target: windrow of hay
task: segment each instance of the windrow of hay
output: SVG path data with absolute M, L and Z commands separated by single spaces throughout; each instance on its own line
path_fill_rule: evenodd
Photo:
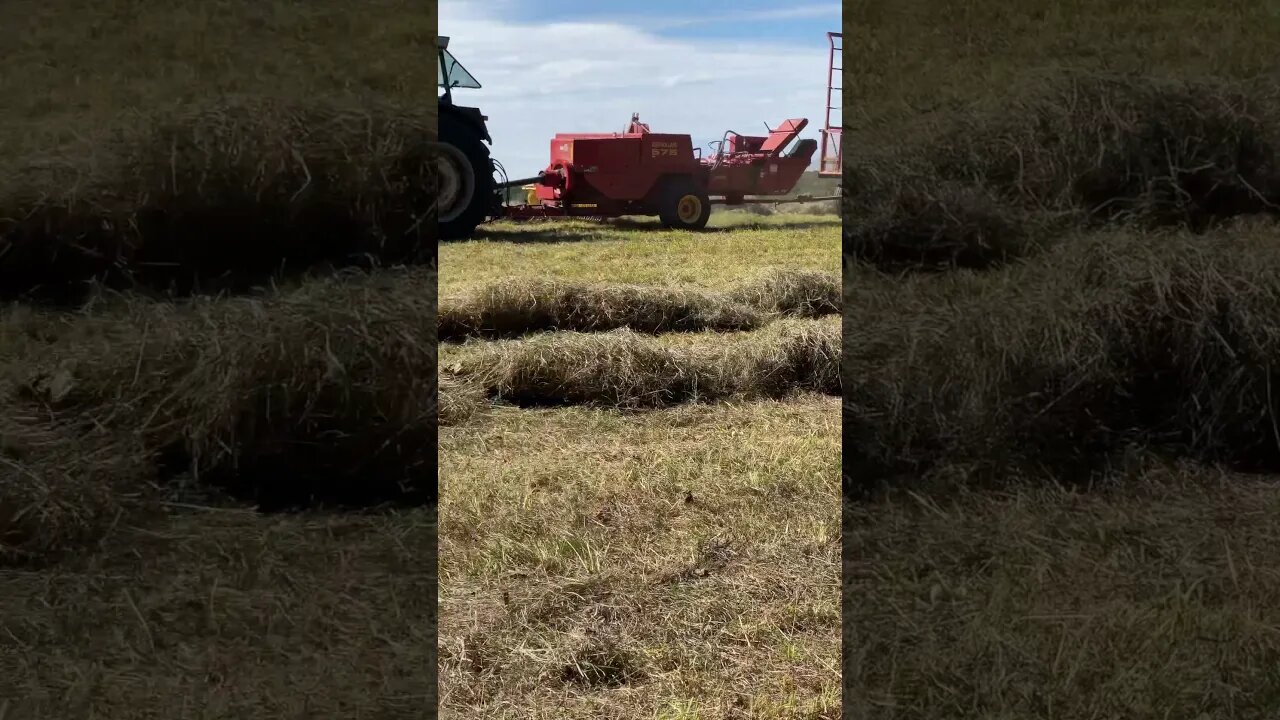
M 429 152 L 436 128 L 428 111 L 386 103 L 289 102 L 264 98 L 235 97 L 131 117 L 117 126 L 63 147 L 34 149 L 0 165 L 0 297 L 34 296 L 55 299 L 80 296 L 88 279 L 102 279 L 114 286 L 140 286 L 184 292 L 194 288 L 239 288 L 278 273 L 319 263 L 392 262 L 434 255 L 434 162 Z
M 945 270 L 956 268 L 984 269 L 1035 253 L 1045 245 L 1053 226 L 1038 220 L 1035 215 L 1005 201 L 988 189 L 951 181 L 929 182 L 907 180 L 894 187 L 885 189 L 885 195 L 874 205 L 850 218 L 846 225 L 845 250 L 858 260 L 890 272 Z
M 35 403 L 8 403 L 0 414 L 0 564 L 32 561 L 72 543 L 94 539 L 113 521 L 127 492 L 119 492 L 126 483 L 136 489 L 152 477 L 150 455 L 128 437 L 115 432 L 86 435 L 76 428 L 50 420 Z
M 1272 223 L 1238 224 L 1232 231 L 1196 236 L 1184 231 L 1147 236 L 1111 232 L 1074 239 L 1030 262 L 981 276 L 961 273 L 932 282 L 919 278 L 901 282 L 897 288 L 856 293 L 860 304 L 846 321 L 844 366 L 844 450 L 852 482 L 866 486 L 894 477 L 919 476 L 937 468 L 965 468 L 997 479 L 1022 471 L 1051 472 L 1066 480 L 1086 480 L 1134 445 L 1251 470 L 1280 468 L 1280 234 Z
M 487 401 L 483 388 L 447 372 L 441 372 L 438 381 L 438 424 L 443 427 L 460 424 L 482 409 Z
M 834 274 L 822 271 L 774 268 L 761 271 L 754 277 L 745 280 L 728 291 L 728 297 L 737 302 L 745 304 L 767 314 L 804 318 L 815 318 L 827 315 L 837 315 L 841 312 L 842 302 L 841 278 Z
M 836 325 L 796 321 L 787 323 L 777 329 L 774 337 L 758 344 L 747 344 L 746 355 L 749 361 L 747 376 L 740 379 L 739 386 L 766 397 L 779 397 L 799 389 L 831 395 L 841 395 L 841 356 L 840 329 Z
M 458 376 L 483 388 L 491 399 L 523 406 L 590 405 L 634 409 L 663 407 L 681 403 L 755 397 L 777 397 L 800 391 L 839 394 L 840 331 L 836 325 L 812 320 L 790 320 L 716 344 L 667 345 L 652 337 L 624 329 L 603 333 L 558 332 L 521 340 L 499 341 L 478 349 L 449 369 Z
M 64 317 L 65 330 L 56 340 L 35 345 L 10 362 L 5 372 L 20 385 L 4 402 L 36 403 L 49 423 L 95 442 L 110 428 L 124 428 L 147 452 L 163 461 L 156 472 L 182 473 L 256 500 L 264 509 L 316 500 L 335 504 L 370 505 L 386 500 L 427 501 L 435 496 L 436 395 L 435 272 L 428 270 L 313 282 L 270 299 L 202 300 L 176 305 L 134 300 L 92 317 Z
M 917 142 L 888 151 L 856 149 L 845 180 L 850 196 L 846 208 L 845 253 L 893 269 L 947 265 L 983 267 L 1041 250 L 1050 238 L 1072 227 L 1121 222 L 1145 228 L 1176 226 L 1199 232 L 1234 216 L 1280 212 L 1280 92 L 1264 83 L 1216 83 L 1052 73 L 1015 86 L 997 103 L 975 105 L 950 115 L 947 122 Z
M 644 333 L 751 330 L 759 327 L 779 316 L 816 317 L 840 312 L 841 279 L 825 272 L 771 269 L 725 293 L 678 288 L 627 284 L 579 283 L 549 280 L 511 279 L 489 284 L 466 296 L 445 299 L 439 311 L 439 334 L 442 341 L 456 341 L 469 337 L 506 338 L 544 331 L 598 332 L 625 328 Z

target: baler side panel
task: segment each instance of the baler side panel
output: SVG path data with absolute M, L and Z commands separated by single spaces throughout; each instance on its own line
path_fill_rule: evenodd
M 567 194 L 575 198 L 579 195 L 598 194 L 599 198 L 624 202 L 642 202 L 649 198 L 659 178 L 666 175 L 685 175 L 699 179 L 698 164 L 692 150 L 692 141 L 688 135 L 650 134 L 596 137 L 575 136 L 569 143 L 570 149 L 561 159 L 572 157 L 570 188 Z

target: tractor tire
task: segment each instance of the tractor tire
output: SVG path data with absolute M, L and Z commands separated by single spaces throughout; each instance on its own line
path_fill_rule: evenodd
M 467 239 L 473 235 L 477 226 L 486 220 L 493 203 L 494 188 L 493 169 L 489 151 L 482 139 L 474 130 L 456 118 L 443 114 L 439 119 L 438 169 L 440 174 L 437 207 L 438 232 L 441 240 Z
M 680 177 L 669 180 L 662 189 L 659 197 L 658 208 L 659 217 L 664 227 L 685 230 L 701 230 L 707 225 L 711 211 L 711 206 L 707 192 L 689 177 Z

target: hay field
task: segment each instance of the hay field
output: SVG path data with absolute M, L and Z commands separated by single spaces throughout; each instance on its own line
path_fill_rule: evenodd
M 1280 706 L 1277 563 L 1272 549 L 1280 490 L 1280 343 L 1280 132 L 1273 48 L 1280 26 L 1264 3 L 1228 3 L 1210 11 L 1188 3 L 939 3 L 918 0 L 889 7 L 846 6 L 847 31 L 865 54 L 847 65 L 851 107 L 845 228 L 844 411 L 845 519 L 843 668 L 847 718 L 1273 717 Z
M 423 149 L 434 133 L 435 99 L 427 88 L 435 28 L 434 4 L 395 1 L 282 3 L 236 1 L 156 3 L 15 0 L 1 5 L 0 230 L 0 716 L 11 718 L 139 718 L 420 717 L 434 704 L 435 622 L 435 281 L 431 180 Z M 422 262 L 398 271 L 385 266 L 405 260 Z
M 836 718 L 840 707 L 838 656 L 839 275 L 835 251 L 839 217 L 715 213 L 710 233 L 668 232 L 650 220 L 488 225 L 479 240 L 441 246 L 440 613 L 441 718 Z

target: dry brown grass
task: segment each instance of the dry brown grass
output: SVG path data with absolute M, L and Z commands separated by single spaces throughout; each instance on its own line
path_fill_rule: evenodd
M 746 330 L 762 324 L 761 314 L 744 304 L 730 302 L 705 292 L 639 285 L 578 284 L 538 279 L 514 279 L 486 286 L 465 297 L 445 300 L 440 310 L 439 330 L 442 341 L 457 341 L 469 337 L 517 337 L 524 334 L 553 330 L 596 332 L 625 328 L 648 333 L 713 330 L 726 331 Z
M 480 422 L 443 429 L 441 444 L 441 717 L 474 717 L 667 718 L 714 717 L 813 719 L 838 717 L 836 555 L 839 546 L 835 474 L 839 454 L 836 398 L 799 394 L 781 401 L 687 405 L 635 414 L 595 408 L 497 409 Z
M 1230 0 L 1207 14 L 1202 5 L 1186 0 L 1141 0 L 1120 4 L 1099 0 L 1026 0 L 1019 5 L 985 0 L 961 4 L 942 3 L 937 0 L 905 0 L 891 4 L 845 3 L 842 22 L 851 62 L 844 63 L 844 102 L 849 158 L 880 147 L 891 147 L 950 120 L 955 110 L 983 100 L 997 101 L 1009 87 L 1024 84 L 1036 74 L 1066 70 L 1082 73 L 1136 73 L 1174 79 L 1216 82 L 1266 77 L 1277 69 L 1277 58 L 1267 50 L 1280 41 L 1272 7 L 1249 0 Z
M 1277 397 L 1271 389 L 1280 352 L 1275 306 L 1280 294 L 1276 225 L 1265 222 L 1202 235 L 1170 234 L 1155 237 L 1114 232 L 1073 239 L 1056 250 L 1010 269 L 866 289 L 845 329 L 845 455 L 862 483 L 893 475 L 918 476 L 932 468 L 961 464 L 998 476 L 1017 466 L 1087 480 L 1130 445 L 1157 447 L 1190 457 L 1256 469 L 1275 467 L 1280 448 L 1276 435 Z
M 1275 430 L 1276 282 L 1277 129 L 1273 9 L 1252 2 L 1228 3 L 1210 13 L 1186 1 L 1107 4 L 1097 0 L 948 3 L 910 1 L 846 6 L 847 42 L 863 52 L 845 64 L 850 203 L 846 229 L 844 617 L 843 666 L 846 718 L 1019 717 L 1270 717 L 1280 696 L 1275 644 L 1264 635 L 1277 596 L 1268 549 L 1280 439 Z
M 689 402 L 712 402 L 733 398 L 779 397 L 799 391 L 839 394 L 839 327 L 833 323 L 797 320 L 777 323 L 762 331 L 741 334 L 729 340 L 712 335 L 704 342 L 674 345 L 628 330 L 597 333 L 558 332 L 521 340 L 502 341 L 464 349 L 459 360 L 447 361 L 444 369 L 477 386 L 494 400 L 521 406 L 591 405 L 634 409 L 660 407 Z
M 841 279 L 834 274 L 826 271 L 771 268 L 760 271 L 755 276 L 739 283 L 727 292 L 730 298 L 756 308 L 769 315 L 811 318 L 841 313 L 842 291 Z
M 0 121 L 0 298 L 28 295 L 61 302 L 81 298 L 86 280 L 95 276 L 117 285 L 181 290 L 240 287 L 320 262 L 398 261 L 423 253 L 434 257 L 428 215 L 433 209 L 425 145 L 435 134 L 435 97 L 427 92 L 435 8 L 397 0 L 374 0 L 358 18 L 338 2 L 266 5 L 235 0 L 213 4 L 186 3 L 144 8 L 131 0 L 107 5 L 76 0 L 42 3 L 17 0 L 0 8 L 0 43 L 11 50 L 0 73 L 0 91 L 10 109 Z M 379 59 L 364 50 L 377 46 Z
M 384 499 L 433 497 L 436 343 L 433 322 L 435 274 L 430 270 L 314 281 L 271 298 L 202 300 L 176 305 L 127 299 L 100 313 L 63 319 L 62 335 L 14 357 L 6 374 L 18 383 L 7 402 L 33 403 L 50 422 L 93 441 L 110 428 L 127 427 L 142 449 L 175 469 L 249 497 L 270 508 L 322 498 L 332 502 L 357 502 L 367 488 Z
M 115 431 L 88 438 L 77 428 L 51 419 L 37 404 L 7 403 L 0 424 L 0 533 L 0 565 L 39 563 L 99 537 L 105 527 L 118 519 L 131 498 L 136 497 L 154 475 L 147 452 L 129 437 Z
M 11 718 L 105 717 L 124 718 L 276 718 L 318 713 L 355 717 L 418 718 L 435 703 L 435 684 L 429 673 L 436 643 L 435 512 L 431 507 L 382 516 L 261 515 L 240 508 L 170 508 L 146 517 L 125 513 L 96 544 L 44 571 L 0 569 L 0 594 L 6 611 L 0 616 L 0 699 Z
M 497 224 L 475 242 L 441 248 L 445 316 L 466 309 L 505 336 L 550 329 L 520 338 L 473 337 L 441 347 L 441 404 L 460 407 L 457 422 L 441 422 L 441 717 L 678 718 L 712 717 L 811 720 L 838 716 L 836 568 L 838 339 L 835 241 L 838 225 L 823 217 L 743 223 L 726 213 L 717 231 L 693 237 L 642 223 Z M 755 321 L 745 329 L 672 331 L 680 318 L 709 318 L 724 308 L 745 308 Z
M 1271 539 L 1276 532 L 1280 495 L 1273 481 L 1187 465 L 1156 465 L 1110 488 L 1084 492 L 1065 490 L 1034 476 L 1016 490 L 902 497 L 872 506 L 846 507 L 844 583 L 847 604 L 844 628 L 846 718 L 1016 717 L 1202 717 L 1269 718 L 1280 700 L 1280 645 L 1269 628 L 1277 624 L 1277 574 Z
M 897 145 L 875 157 L 865 152 L 850 170 L 846 253 L 889 269 L 986 267 L 1040 251 L 1071 229 L 1120 222 L 1145 228 L 1177 226 L 1201 231 L 1235 217 L 1280 211 L 1280 127 L 1273 119 L 1280 104 L 1270 86 L 1261 83 L 1191 82 L 1139 77 L 1092 76 L 1058 72 L 1033 77 L 995 101 L 984 100 L 952 113 L 944 126 L 912 145 Z
M 579 283 L 542 279 L 512 278 L 486 285 L 460 296 L 443 298 L 439 312 L 439 334 L 442 341 L 457 341 L 469 337 L 506 338 L 550 330 L 593 332 L 623 329 L 646 333 L 713 331 L 739 331 L 757 328 L 779 316 L 817 317 L 840 312 L 841 280 L 831 273 L 773 268 L 722 293 L 685 288 L 608 283 Z
M 369 103 L 347 107 L 322 100 L 304 102 L 246 97 L 168 112 L 159 109 L 110 137 L 87 138 L 71 145 L 7 159 L 0 174 L 0 287 L 8 298 L 32 293 L 55 298 L 83 293 L 88 280 L 177 291 L 239 289 L 282 272 L 302 270 L 317 263 L 396 262 L 434 255 L 429 144 L 435 132 L 430 117 L 417 109 Z
M 20 715 L 149 712 L 193 691 L 232 716 L 302 707 L 303 699 L 281 676 L 236 674 L 228 657 L 261 654 L 304 676 L 332 672 L 332 655 L 311 656 L 314 642 L 341 645 L 362 656 L 359 666 L 309 696 L 312 702 L 357 708 L 369 683 L 381 686 L 408 717 L 435 695 L 431 682 L 395 668 L 435 659 L 407 643 L 434 641 L 435 358 L 433 270 L 316 279 L 266 298 L 200 300 L 177 304 L 106 295 L 81 315 L 14 310 L 0 322 L 0 335 L 22 341 L 0 352 L 0 594 L 7 598 L 4 630 L 20 652 L 4 653 L 0 696 L 16 699 Z M 205 648 L 200 673 L 212 673 L 244 696 L 236 700 L 196 686 L 188 649 L 193 643 Z M 126 634 L 108 637 L 76 617 L 131 617 Z M 63 693 L 89 663 L 100 670 L 102 686 L 92 693 Z M 324 509 L 381 509 L 392 503 L 428 508 L 324 518 Z M 341 605 L 354 602 L 388 619 L 351 625 Z M 245 505 L 267 510 L 305 509 L 301 517 L 261 515 Z M 164 687 L 147 687 L 148 672 L 171 679 Z M 315 563 L 302 557 L 308 551 L 329 558 Z M 257 638 L 283 643 L 268 648 Z
M 0 306 L 0 669 L 0 716 L 28 718 L 99 717 L 125 718 L 420 717 L 435 701 L 436 619 L 434 478 L 435 408 L 434 268 L 398 278 L 307 278 L 280 288 L 267 281 L 311 264 L 367 264 L 411 256 L 432 224 L 419 224 L 431 183 L 422 173 L 422 144 L 434 133 L 436 102 L 429 90 L 436 4 L 404 1 L 273 3 L 231 0 L 167 3 L 14 0 L 0 5 L 0 98 L 0 296 L 41 302 Z M 331 508 L 359 486 L 402 492 L 377 462 L 394 456 L 393 471 L 414 473 L 425 507 L 356 513 Z M 270 286 L 249 296 L 169 302 L 168 291 L 241 291 L 258 284 Z M 274 497 L 305 506 L 301 513 L 259 513 Z M 146 293 L 116 295 L 121 286 Z

